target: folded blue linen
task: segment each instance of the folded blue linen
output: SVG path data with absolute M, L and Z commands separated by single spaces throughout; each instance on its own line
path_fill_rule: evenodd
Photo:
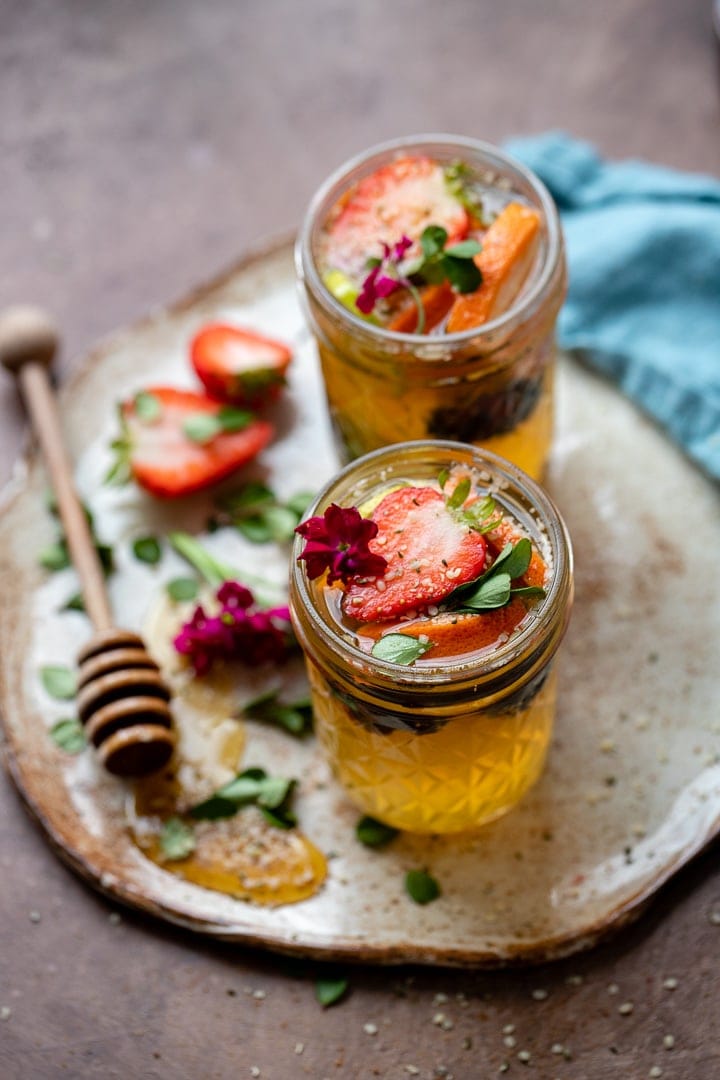
M 568 296 L 559 320 L 559 343 L 614 380 L 624 392 L 653 417 L 713 477 L 720 480 L 720 181 L 709 176 L 695 175 L 639 161 L 608 162 L 601 159 L 593 147 L 559 132 L 511 140 L 506 148 L 539 175 L 551 191 L 560 210 L 567 246 L 570 282 Z

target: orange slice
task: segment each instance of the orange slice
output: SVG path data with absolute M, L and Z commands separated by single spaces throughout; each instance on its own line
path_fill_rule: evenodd
M 424 332 L 428 332 L 441 321 L 452 307 L 455 295 L 449 283 L 444 281 L 442 284 L 425 286 L 419 291 L 425 314 L 425 321 Z M 411 299 L 409 303 L 405 303 L 389 324 L 388 328 L 393 331 L 401 333 L 411 333 L 415 332 L 417 325 L 418 308 Z
M 479 326 L 496 317 L 509 307 L 519 292 L 536 257 L 540 234 L 540 215 L 534 210 L 518 203 L 510 203 L 502 211 L 490 227 L 482 240 L 482 250 L 474 259 L 483 276 L 482 283 L 475 292 L 459 295 L 454 302 L 447 325 L 448 333 L 459 332 Z

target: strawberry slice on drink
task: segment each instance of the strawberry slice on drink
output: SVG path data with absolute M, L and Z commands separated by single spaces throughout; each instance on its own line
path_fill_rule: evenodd
M 219 401 L 240 406 L 260 407 L 276 399 L 286 381 L 286 372 L 293 355 L 285 344 L 247 329 L 223 323 L 205 325 L 195 336 L 190 347 L 191 363 L 208 394 Z
M 442 167 L 430 158 L 405 156 L 389 163 L 361 180 L 346 199 L 340 202 L 328 227 L 323 261 L 328 266 L 359 280 L 366 275 L 368 258 L 383 256 L 383 243 L 391 246 L 405 235 L 416 243 L 427 225 L 439 225 L 448 232 L 448 246 L 466 237 L 470 223 L 468 212 L 448 188 Z M 418 254 L 414 247 L 410 254 Z
M 361 622 L 389 620 L 411 611 L 441 602 L 457 587 L 478 577 L 485 568 L 487 546 L 483 535 L 474 531 L 449 509 L 442 492 L 426 487 L 406 487 L 388 493 L 375 509 L 372 518 L 378 528 L 377 534 L 369 543 L 369 550 L 387 559 L 387 567 L 383 576 L 372 579 L 357 577 L 348 582 L 342 603 L 345 614 Z
M 254 458 L 273 436 L 273 426 L 245 411 L 224 407 L 202 393 L 157 385 L 142 391 L 120 405 L 122 437 L 112 444 L 118 460 L 108 476 L 109 482 L 121 482 L 132 478 L 149 493 L 161 498 L 175 498 L 209 487 L 226 477 Z

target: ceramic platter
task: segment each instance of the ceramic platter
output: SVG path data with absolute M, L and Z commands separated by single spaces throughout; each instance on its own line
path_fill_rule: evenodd
M 310 900 L 273 907 L 255 905 L 184 880 L 148 859 L 131 837 L 128 787 L 101 772 L 90 752 L 68 757 L 48 737 L 48 728 L 69 709 L 46 695 L 36 676 L 40 664 L 73 664 L 90 628 L 82 614 L 57 611 L 76 587 L 71 569 L 49 576 L 37 567 L 37 551 L 56 536 L 45 502 L 46 477 L 34 458 L 22 465 L 8 493 L 0 526 L 2 698 L 8 768 L 25 801 L 62 857 L 90 883 L 118 900 L 171 922 L 224 939 L 322 958 L 483 966 L 551 959 L 589 946 L 639 913 L 658 888 L 716 835 L 720 827 L 720 666 L 717 662 L 720 615 L 720 578 L 709 570 L 708 553 L 720 549 L 717 492 L 634 408 L 598 379 L 565 360 L 560 369 L 557 440 L 548 483 L 573 533 L 577 567 L 575 611 L 560 660 L 559 714 L 548 765 L 540 783 L 514 812 L 474 836 L 453 839 L 401 837 L 381 852 L 364 848 L 354 838 L 355 811 L 329 776 L 315 744 L 251 722 L 245 725 L 242 761 L 301 778 L 296 804 L 303 831 L 329 857 L 327 882 Z M 173 508 L 155 504 L 136 490 L 103 487 L 118 399 L 151 382 L 193 385 L 186 358 L 188 340 L 197 327 L 220 316 L 291 341 L 296 354 L 286 401 L 275 417 L 279 434 L 249 475 L 268 481 L 281 496 L 319 487 L 336 469 L 315 353 L 296 299 L 290 244 L 285 243 L 254 256 L 183 302 L 119 334 L 89 357 L 62 396 L 62 410 L 82 495 L 93 510 L 103 539 L 115 545 L 118 569 L 110 584 L 118 624 L 149 630 L 154 649 L 171 664 L 170 634 L 163 583 L 183 571 L 181 559 L 168 551 L 157 568 L 138 563 L 129 550 L 132 537 L 179 528 L 201 531 L 211 504 L 200 497 Z M 205 790 L 230 777 L 227 752 L 238 726 L 227 703 L 212 716 L 179 694 L 183 764 Z M 209 548 L 244 569 L 283 582 L 288 550 L 249 543 L 229 529 L 206 538 Z M 406 870 L 426 866 L 442 885 L 442 898 L 421 908 L 403 893 Z M 251 677 L 235 689 L 235 708 L 258 690 Z M 225 748 L 213 758 L 206 747 Z

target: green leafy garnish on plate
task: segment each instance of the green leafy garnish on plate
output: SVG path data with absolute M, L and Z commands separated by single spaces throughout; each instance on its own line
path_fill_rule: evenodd
M 338 1002 L 343 998 L 349 987 L 349 980 L 345 977 L 340 977 L 332 978 L 318 978 L 315 983 L 315 995 L 318 1002 L 325 1008 L 329 1007 Z
M 411 870 L 406 874 L 405 887 L 407 893 L 414 902 L 420 905 L 425 905 L 437 899 L 441 894 L 441 890 L 437 881 L 426 870 Z
M 379 848 L 386 846 L 399 834 L 399 830 L 383 823 L 367 815 L 359 819 L 355 827 L 355 834 L 359 842 L 368 847 Z
M 165 821 L 159 839 L 162 854 L 167 861 L 179 861 L 188 857 L 195 850 L 195 836 L 192 828 L 175 815 Z
M 259 808 L 270 823 L 279 828 L 292 828 L 296 823 L 296 819 L 290 807 L 290 803 L 296 780 L 269 776 L 264 769 L 253 767 L 245 770 L 205 800 L 191 809 L 190 813 L 193 818 L 200 820 L 217 820 L 233 816 L 243 807 L 254 805 Z
M 86 749 L 87 741 L 81 722 L 76 718 L 65 718 L 57 721 L 50 730 L 50 736 L 59 748 L 67 753 L 75 755 Z
M 77 690 L 77 682 L 75 673 L 67 667 L 62 665 L 46 665 L 40 668 L 40 676 L 43 687 L 50 696 L 58 700 L 70 700 L 75 697 Z

